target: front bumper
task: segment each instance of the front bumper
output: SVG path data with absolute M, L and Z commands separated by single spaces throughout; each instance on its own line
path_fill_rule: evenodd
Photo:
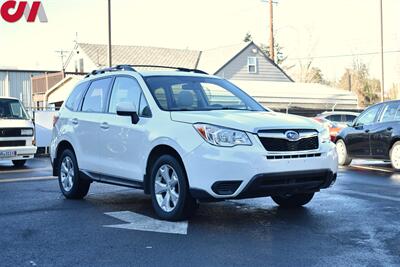
M 320 144 L 320 148 L 315 151 L 311 151 L 279 153 L 268 153 L 256 137 L 251 136 L 253 146 L 238 146 L 231 148 L 214 147 L 206 142 L 187 155 L 183 159 L 188 177 L 191 192 L 194 197 L 200 199 L 224 199 L 247 198 L 292 193 L 315 192 L 328 187 L 335 181 L 338 168 L 336 148 L 333 143 Z
M 4 147 L 0 148 L 0 152 L 5 152 L 14 151 L 16 152 L 16 156 L 8 157 L 0 157 L 0 160 L 23 160 L 32 159 L 36 153 L 37 151 L 37 147 L 35 146 L 24 146 L 22 147 Z

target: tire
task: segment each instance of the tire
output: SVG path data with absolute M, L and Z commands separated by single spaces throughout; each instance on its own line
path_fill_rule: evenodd
M 90 181 L 84 180 L 79 177 L 79 170 L 76 158 L 74 152 L 68 149 L 67 149 L 62 152 L 58 165 L 58 178 L 60 189 L 64 196 L 68 199 L 80 199 L 84 198 L 87 194 L 89 190 L 90 186 Z
M 346 146 L 345 142 L 341 139 L 339 139 L 336 143 L 336 147 L 338 155 L 338 162 L 340 166 L 347 166 L 351 164 L 352 160 L 348 155 Z
M 390 151 L 390 159 L 392 166 L 396 171 L 400 171 L 400 141 L 398 141 L 394 143 Z
M 150 189 L 153 207 L 156 213 L 161 220 L 176 221 L 185 220 L 194 214 L 198 206 L 196 200 L 191 197 L 189 190 L 189 186 L 187 176 L 183 166 L 176 158 L 170 155 L 163 155 L 157 159 L 151 168 L 150 174 Z
M 15 167 L 19 168 L 23 167 L 26 163 L 26 160 L 13 160 L 12 162 Z
M 297 194 L 285 196 L 272 196 L 273 201 L 280 206 L 284 208 L 297 208 L 305 205 L 311 201 L 314 195 L 314 193 L 306 193 L 302 194 Z

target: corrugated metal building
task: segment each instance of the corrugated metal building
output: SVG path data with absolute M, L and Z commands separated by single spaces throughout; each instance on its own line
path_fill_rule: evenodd
M 29 108 L 33 106 L 32 101 L 32 92 L 31 77 L 44 74 L 47 71 L 25 70 L 0 69 L 0 96 L 14 97 L 20 99 L 23 103 L 25 107 Z

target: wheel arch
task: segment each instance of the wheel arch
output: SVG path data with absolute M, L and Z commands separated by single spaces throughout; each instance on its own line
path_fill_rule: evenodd
M 163 155 L 170 155 L 174 157 L 179 161 L 183 168 L 183 169 L 187 175 L 187 173 L 182 158 L 178 151 L 169 145 L 162 144 L 154 147 L 149 154 L 146 164 L 146 171 L 143 179 L 144 183 L 144 190 L 145 194 L 150 194 L 150 174 L 152 165 L 156 160 L 158 158 Z
M 63 140 L 58 144 L 55 152 L 55 156 L 56 156 L 53 163 L 53 176 L 57 176 L 58 174 L 59 158 L 60 160 L 61 154 L 61 153 L 67 149 L 69 149 L 76 155 L 75 151 L 72 145 L 69 141 L 65 140 Z

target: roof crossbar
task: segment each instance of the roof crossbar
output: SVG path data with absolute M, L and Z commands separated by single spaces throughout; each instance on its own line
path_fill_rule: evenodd
M 87 73 L 86 78 L 94 75 L 103 74 L 107 72 L 120 71 L 132 71 L 136 72 L 136 70 L 130 66 L 128 65 L 118 65 L 113 67 L 96 70 L 94 70 L 88 74 Z

